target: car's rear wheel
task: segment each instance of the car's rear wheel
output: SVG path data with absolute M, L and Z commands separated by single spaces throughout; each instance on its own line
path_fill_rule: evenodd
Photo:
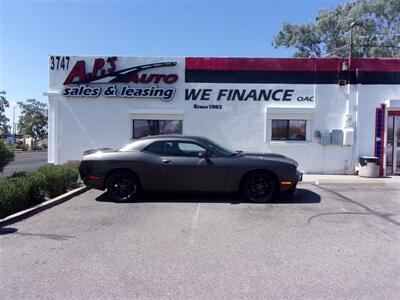
M 266 172 L 257 171 L 252 173 L 248 175 L 244 182 L 243 189 L 243 193 L 247 200 L 252 201 L 250 202 L 264 203 L 272 201 L 276 197 L 278 187 L 275 178 L 270 174 Z
M 138 194 L 139 186 L 137 178 L 131 172 L 120 170 L 122 171 L 116 171 L 111 174 L 107 182 L 107 191 L 112 199 L 113 201 L 120 202 L 132 201 Z

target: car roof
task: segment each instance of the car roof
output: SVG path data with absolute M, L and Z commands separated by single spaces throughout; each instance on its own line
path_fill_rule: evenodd
M 196 141 L 200 142 L 206 140 L 206 138 L 199 136 L 192 136 L 175 134 L 172 134 L 168 135 L 155 135 L 143 137 L 137 140 L 163 140 L 168 139 L 168 140 L 172 139 L 183 140 L 187 140 Z

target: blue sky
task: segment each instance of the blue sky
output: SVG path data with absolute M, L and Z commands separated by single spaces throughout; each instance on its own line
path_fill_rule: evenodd
M 290 57 L 295 50 L 282 48 L 275 49 L 270 43 L 284 21 L 295 23 L 313 22 L 318 9 L 332 7 L 345 0 L 319 0 L 219 1 L 143 1 L 136 0 L 126 1 L 77 1 L 73 0 L 65 1 L 50 0 L 46 1 L 33 0 L 29 1 L 9 0 L 0 0 L 0 90 L 6 90 L 8 100 L 12 102 L 21 101 L 31 98 L 46 102 L 43 92 L 47 91 L 48 77 L 47 54 L 84 55 L 198 56 Z M 12 110 L 7 111 L 9 119 Z

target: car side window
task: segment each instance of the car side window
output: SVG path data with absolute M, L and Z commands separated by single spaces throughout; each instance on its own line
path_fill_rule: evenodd
M 144 150 L 148 152 L 150 152 L 155 154 L 162 155 L 164 154 L 164 150 L 166 142 L 162 141 L 156 141 L 158 142 L 154 142 L 146 147 Z
M 199 153 L 203 153 L 208 151 L 204 148 L 197 144 L 188 142 L 170 142 L 172 143 L 167 143 L 167 144 L 164 150 L 165 150 L 165 155 L 175 156 L 192 157 L 198 157 Z
M 171 156 L 192 157 L 198 157 L 200 152 L 201 153 L 207 152 L 207 149 L 197 144 L 189 142 L 169 141 L 159 141 L 149 144 L 144 150 L 151 153 L 159 155 Z

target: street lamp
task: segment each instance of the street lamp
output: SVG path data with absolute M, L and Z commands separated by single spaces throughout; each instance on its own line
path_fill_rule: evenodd
M 15 109 L 19 106 L 14 104 L 12 105 L 13 111 L 13 115 L 12 126 L 13 142 L 15 145 L 16 141 L 16 131 L 17 127 L 16 129 L 15 114 Z
M 353 55 L 353 28 L 356 26 L 361 26 L 363 25 L 359 22 L 353 21 L 350 25 L 350 33 L 349 50 L 349 62 L 352 57 Z

